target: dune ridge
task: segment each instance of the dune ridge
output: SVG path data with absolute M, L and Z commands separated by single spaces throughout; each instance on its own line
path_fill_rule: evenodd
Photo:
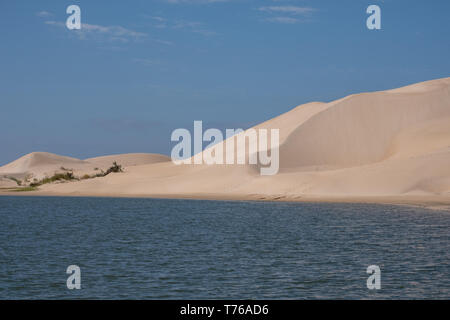
M 253 128 L 280 128 L 280 169 L 278 175 L 261 177 L 252 165 L 175 165 L 171 162 L 141 163 L 127 168 L 126 172 L 95 179 L 57 185 L 46 185 L 36 193 L 62 195 L 87 195 L 140 196 L 284 200 L 315 199 L 347 199 L 387 197 L 427 197 L 450 202 L 450 77 L 420 83 L 396 89 L 351 95 L 328 103 L 314 102 L 301 105 L 286 113 L 258 125 Z

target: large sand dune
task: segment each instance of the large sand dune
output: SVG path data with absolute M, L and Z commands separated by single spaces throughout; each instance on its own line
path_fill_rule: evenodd
M 273 176 L 261 176 L 255 166 L 245 165 L 175 165 L 171 162 L 141 163 L 127 168 L 126 172 L 83 181 L 56 185 L 44 185 L 39 192 L 50 194 L 133 196 L 157 196 L 215 198 L 281 199 L 286 200 L 335 198 L 340 199 L 351 199 L 373 197 L 431 197 L 450 201 L 450 77 L 416 84 L 393 90 L 352 95 L 329 103 L 316 102 L 302 105 L 254 128 L 280 128 L 280 172 Z M 68 160 L 73 167 L 78 166 L 77 159 Z M 21 167 L 13 163 L 0 169 L 0 173 L 7 167 Z

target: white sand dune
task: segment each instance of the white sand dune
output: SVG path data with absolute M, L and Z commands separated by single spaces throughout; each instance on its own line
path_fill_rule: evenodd
M 81 177 L 86 174 L 93 174 L 98 173 L 102 170 L 106 171 L 112 165 L 114 161 L 126 168 L 131 166 L 170 161 L 169 157 L 158 154 L 147 154 L 143 153 L 111 155 L 83 160 L 54 154 L 46 152 L 33 152 L 22 157 L 4 166 L 0 167 L 0 178 L 1 176 L 0 186 L 5 187 L 11 185 L 11 177 L 21 180 L 27 179 L 30 183 L 33 179 L 40 180 L 45 177 L 53 176 L 56 173 L 63 173 L 69 171 L 73 172 L 75 176 Z
M 170 162 L 165 162 L 146 164 L 138 162 L 123 173 L 109 175 L 105 177 L 60 185 L 45 185 L 40 192 L 50 194 L 133 196 L 155 196 L 245 199 L 281 199 L 286 200 L 334 198 L 338 199 L 370 197 L 431 197 L 450 201 L 450 77 L 416 84 L 398 89 L 369 93 L 356 94 L 328 103 L 315 102 L 302 105 L 282 115 L 259 125 L 254 128 L 280 128 L 280 172 L 273 176 L 261 176 L 254 166 L 244 165 L 175 165 Z

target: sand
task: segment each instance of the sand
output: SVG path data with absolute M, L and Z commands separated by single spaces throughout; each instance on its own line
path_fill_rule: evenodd
M 377 92 L 356 94 L 328 103 L 314 102 L 299 106 L 254 128 L 280 128 L 280 169 L 278 174 L 273 176 L 261 176 L 257 167 L 250 165 L 175 165 L 162 155 L 157 159 L 166 161 L 150 161 L 144 156 L 128 155 L 121 158 L 128 166 L 124 172 L 77 182 L 45 185 L 33 193 L 39 195 L 127 196 L 255 200 L 380 202 L 389 203 L 433 203 L 437 205 L 450 205 L 450 77 L 421 83 L 397 89 Z M 61 164 L 62 159 L 55 162 L 55 154 L 37 162 L 35 153 L 34 157 L 27 156 L 0 168 L 0 176 L 8 172 L 41 174 L 49 167 Z M 81 172 L 86 164 L 106 167 L 113 158 L 105 157 L 82 160 L 64 157 L 64 164 Z

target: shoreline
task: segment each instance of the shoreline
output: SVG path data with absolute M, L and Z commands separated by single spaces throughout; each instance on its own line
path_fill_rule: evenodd
M 123 194 L 101 193 L 96 194 L 79 192 L 75 193 L 63 193 L 40 191 L 28 191 L 24 192 L 0 190 L 0 196 L 12 196 L 51 197 L 95 198 L 124 198 L 137 199 L 141 198 L 156 199 L 190 200 L 217 201 L 240 201 L 263 202 L 309 203 L 337 203 L 360 204 L 373 204 L 396 205 L 414 207 L 450 212 L 450 197 L 429 195 L 423 196 L 359 196 L 316 196 L 310 195 L 293 197 L 281 195 L 271 195 L 273 196 L 259 194 L 243 195 L 205 194 Z

